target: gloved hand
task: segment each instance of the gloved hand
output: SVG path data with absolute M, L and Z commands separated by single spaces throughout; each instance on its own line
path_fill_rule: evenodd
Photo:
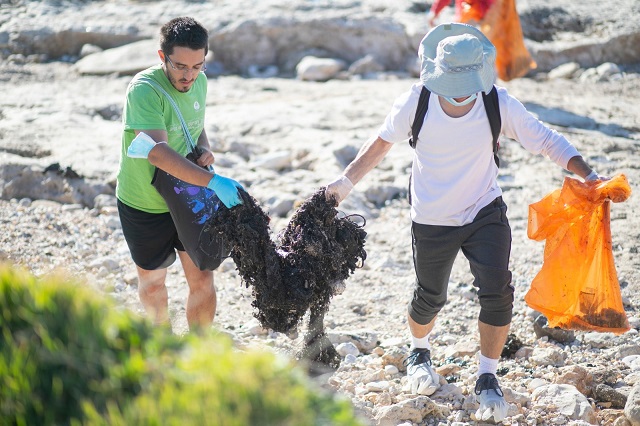
M 353 188 L 353 183 L 345 176 L 343 175 L 327 185 L 325 192 L 325 197 L 327 201 L 334 201 L 337 205 L 347 197 L 350 192 Z
M 132 158 L 136 158 L 147 159 L 150 151 L 159 143 L 166 143 L 165 141 L 156 143 L 150 136 L 143 132 L 140 132 L 133 140 L 127 151 L 127 156 Z
M 234 180 L 217 174 L 212 178 L 207 185 L 208 188 L 213 190 L 221 201 L 227 208 L 231 208 L 238 204 L 242 204 L 242 200 L 239 195 L 238 188 L 244 189 L 241 184 Z
M 592 170 L 592 172 L 584 178 L 585 182 L 590 181 L 599 180 L 603 181 L 610 180 L 611 178 L 607 176 L 602 176 L 598 174 L 595 170 Z

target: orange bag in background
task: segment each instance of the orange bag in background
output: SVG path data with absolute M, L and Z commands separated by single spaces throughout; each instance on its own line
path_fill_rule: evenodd
M 515 0 L 495 0 L 489 8 L 480 23 L 480 29 L 496 47 L 496 69 L 498 77 L 505 82 L 525 75 L 532 69 L 536 68 L 536 64 L 526 48 L 518 14 L 516 9 Z
M 630 329 L 623 305 L 613 257 L 610 227 L 610 200 L 614 202 L 624 201 L 631 195 L 631 189 L 625 176 L 621 174 L 607 181 L 582 182 L 576 179 L 566 177 L 562 188 L 554 191 L 540 201 L 529 206 L 528 237 L 537 241 L 546 240 L 542 268 L 531 283 L 531 287 L 525 296 L 525 302 L 531 307 L 546 316 L 550 327 L 558 327 L 567 329 L 622 333 Z
M 458 22 L 469 23 L 473 25 L 478 23 L 482 20 L 494 1 L 495 0 L 458 0 L 456 3 L 456 10 Z

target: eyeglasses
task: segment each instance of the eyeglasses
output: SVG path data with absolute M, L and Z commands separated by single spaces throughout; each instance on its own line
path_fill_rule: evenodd
M 171 60 L 168 54 L 165 53 L 164 55 L 167 61 L 173 70 L 181 72 L 186 74 L 187 73 L 191 71 L 196 72 L 196 73 L 200 72 L 204 73 L 206 70 L 206 63 L 205 65 L 204 61 L 202 65 L 197 65 L 191 68 L 186 66 L 187 65 L 181 65 L 175 66 Z

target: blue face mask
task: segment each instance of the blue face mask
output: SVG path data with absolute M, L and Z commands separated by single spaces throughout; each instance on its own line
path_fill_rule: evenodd
M 454 99 L 455 98 L 448 97 L 444 97 L 444 99 L 448 101 L 451 104 L 455 106 L 463 106 L 467 105 L 472 102 L 477 98 L 477 93 L 470 96 L 466 99 L 463 101 L 459 102 Z

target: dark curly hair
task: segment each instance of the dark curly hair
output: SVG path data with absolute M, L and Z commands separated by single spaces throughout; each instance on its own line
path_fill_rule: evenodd
M 205 55 L 208 51 L 208 32 L 201 24 L 191 17 L 179 17 L 173 19 L 162 26 L 160 33 L 160 46 L 162 51 L 171 56 L 174 47 L 186 47 L 194 50 L 205 49 Z

